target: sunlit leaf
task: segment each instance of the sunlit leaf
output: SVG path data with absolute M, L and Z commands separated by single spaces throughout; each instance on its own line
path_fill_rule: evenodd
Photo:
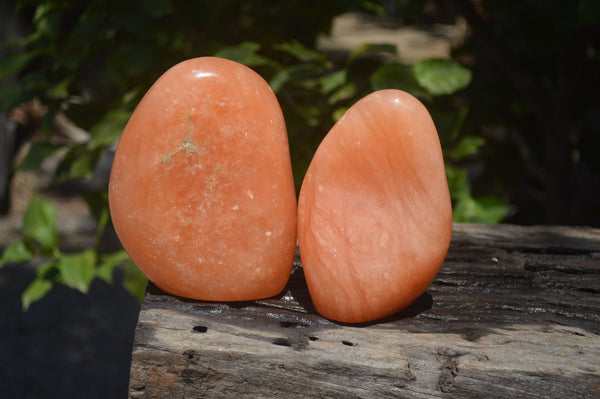
M 415 64 L 413 68 L 416 79 L 420 85 L 426 89 L 432 95 L 437 96 L 441 95 L 452 94 L 468 86 L 471 80 L 472 74 L 469 69 L 453 61 L 444 59 L 426 59 Z
M 467 171 L 448 164 L 446 164 L 446 173 L 453 206 L 453 218 L 456 223 L 500 223 L 508 214 L 510 210 L 510 206 L 497 198 L 491 197 L 481 197 L 476 199 L 472 197 L 470 184 L 468 177 Z
M 137 100 L 138 97 L 143 90 L 142 88 L 138 87 L 137 87 L 130 90 L 123 95 L 122 99 L 122 103 L 126 105 L 132 103 Z
M 100 261 L 95 271 L 97 277 L 98 277 L 110 284 L 112 280 L 114 268 L 123 263 L 129 261 L 129 256 L 124 250 L 120 250 L 115 252 L 108 254 L 102 256 Z
M 36 272 L 38 277 L 42 277 L 50 281 L 54 281 L 58 272 L 56 259 L 52 259 L 43 263 L 39 265 Z
M 346 83 L 347 77 L 347 70 L 343 69 L 324 76 L 320 79 L 321 89 L 322 93 L 326 94 L 338 88 Z
M 498 198 L 489 196 L 484 196 L 482 197 L 477 197 L 476 199 L 484 211 L 482 217 L 481 215 L 480 223 L 488 223 L 492 224 L 501 223 L 511 210 L 511 206 L 505 203 Z
M 332 118 L 333 121 L 336 122 L 346 113 L 349 108 L 350 107 L 339 107 L 333 111 Z
M 69 92 L 69 87 L 72 81 L 72 77 L 67 77 L 61 81 L 48 87 L 46 93 L 50 99 L 67 99 Z
M 47 15 L 52 9 L 50 3 L 41 3 L 36 9 L 33 16 L 33 22 L 36 23 L 40 23 L 41 19 Z
M 334 104 L 340 101 L 347 100 L 352 98 L 356 95 L 357 91 L 356 87 L 352 82 L 348 82 L 333 92 L 330 96 L 328 100 L 328 104 Z
M 498 199 L 497 198 L 487 197 L 476 199 L 468 195 L 460 197 L 456 203 L 453 210 L 453 217 L 455 222 L 462 223 L 486 223 L 493 224 L 501 222 L 505 218 L 511 208 Z
M 97 277 L 109 284 L 112 284 L 113 280 L 113 274 L 115 267 L 119 264 L 113 263 L 102 263 L 96 268 L 95 272 L 96 276 Z
M 45 296 L 49 292 L 53 286 L 52 282 L 38 276 L 26 287 L 21 296 L 22 307 L 24 311 L 28 310 L 31 304 L 39 300 Z
M 48 2 L 47 4 L 42 4 L 38 6 L 35 12 L 33 20 L 38 30 L 45 35 L 54 40 L 58 35 L 60 30 L 63 14 L 52 8 L 57 6 Z
M 450 149 L 445 150 L 444 155 L 455 160 L 461 160 L 470 155 L 476 154 L 480 147 L 484 146 L 486 142 L 483 137 L 475 136 L 464 136 L 454 145 Z
M 388 63 L 377 68 L 370 78 L 371 85 L 374 90 L 393 89 L 403 90 L 416 96 L 419 97 L 426 93 L 420 86 L 415 78 L 412 67 L 399 63 Z
M 56 214 L 55 208 L 49 201 L 41 199 L 35 195 L 30 201 L 23 219 L 23 229 L 27 236 L 41 244 L 44 249 L 50 249 L 56 247 L 58 240 L 58 236 Z
M 21 240 L 13 243 L 7 246 L 4 250 L 0 259 L 0 268 L 10 262 L 18 263 L 25 262 L 33 258 L 34 254 L 32 250 Z
M 95 275 L 96 255 L 96 251 L 91 249 L 79 253 L 62 255 L 58 260 L 58 266 L 61 277 L 61 282 L 70 287 L 78 290 L 86 294 Z
M 385 7 L 380 4 L 377 3 L 379 2 L 371 1 L 364 1 L 362 2 L 361 3 L 361 7 L 377 15 L 386 15 L 388 12 Z

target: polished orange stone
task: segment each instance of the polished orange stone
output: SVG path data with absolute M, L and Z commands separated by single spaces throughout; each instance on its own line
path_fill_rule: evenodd
M 441 148 L 435 126 L 427 110 L 417 99 L 405 92 L 397 90 L 383 90 L 371 94 L 356 103 L 334 126 L 321 143 L 312 160 L 301 188 L 298 205 L 298 237 L 301 257 L 311 297 L 318 312 L 328 318 L 343 322 L 365 322 L 388 316 L 408 306 L 427 289 L 441 267 L 449 246 L 452 230 L 452 211 Z
M 160 288 L 172 294 L 193 299 L 229 301 L 258 299 L 278 294 L 284 287 L 290 275 L 296 244 L 296 200 L 285 125 L 278 101 L 267 83 L 251 69 L 233 61 L 211 57 L 202 57 L 183 62 L 171 68 L 148 91 L 131 117 L 118 144 L 110 177 L 109 196 L 110 211 L 115 229 L 127 253 L 143 273 Z

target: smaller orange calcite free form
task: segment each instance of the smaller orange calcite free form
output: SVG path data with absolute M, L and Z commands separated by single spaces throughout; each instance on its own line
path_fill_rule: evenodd
M 449 247 L 452 231 L 452 210 L 441 147 L 434 124 L 427 110 L 417 99 L 405 92 L 397 90 L 382 90 L 368 95 L 351 107 L 329 132 L 314 155 L 302 185 L 298 205 L 298 237 L 301 257 L 308 286 L 315 308 L 323 316 L 337 321 L 353 323 L 370 321 L 390 315 L 408 306 L 427 289 L 441 267 Z
M 193 299 L 227 301 L 252 300 L 276 295 L 283 289 L 290 275 L 296 246 L 296 200 L 285 124 L 279 104 L 269 85 L 251 69 L 233 61 L 212 57 L 202 57 L 182 62 L 169 69 L 148 91 L 132 115 L 119 141 L 112 167 L 109 188 L 109 204 L 113 223 L 118 236 L 131 259 L 148 278 L 160 288 L 172 294 Z

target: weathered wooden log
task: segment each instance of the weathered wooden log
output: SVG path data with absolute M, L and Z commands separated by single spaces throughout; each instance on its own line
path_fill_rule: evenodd
M 138 321 L 132 357 L 130 384 L 131 398 L 408 398 L 600 398 L 600 229 L 584 228 L 457 224 L 446 260 L 438 276 L 426 292 L 407 309 L 383 320 L 359 325 L 339 324 L 320 317 L 313 309 L 298 257 L 286 291 L 271 299 L 239 303 L 219 303 L 192 301 L 170 296 L 150 284 Z

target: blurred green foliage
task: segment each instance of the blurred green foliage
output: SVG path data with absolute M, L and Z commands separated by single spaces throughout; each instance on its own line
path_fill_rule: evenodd
M 282 2 L 215 0 L 189 2 L 181 0 L 95 0 L 84 2 L 73 0 L 20 0 L 14 15 L 27 23 L 25 35 L 0 49 L 0 78 L 6 81 L 0 93 L 0 107 L 4 112 L 36 98 L 48 108 L 42 124 L 43 137 L 36 139 L 15 171 L 30 171 L 39 168 L 43 160 L 59 151 L 64 152 L 55 177 L 57 182 L 90 178 L 103 154 L 113 148 L 134 108 L 154 81 L 171 66 L 188 58 L 210 55 L 231 59 L 252 67 L 268 81 L 280 101 L 287 125 L 296 186 L 298 190 L 313 154 L 327 131 L 355 101 L 375 90 L 393 88 L 405 90 L 420 98 L 429 109 L 436 124 L 444 152 L 455 221 L 494 223 L 502 222 L 513 209 L 527 175 L 514 169 L 541 160 L 539 137 L 529 140 L 528 129 L 540 133 L 531 105 L 523 95 L 497 76 L 497 65 L 488 65 L 490 59 L 470 35 L 454 47 L 455 59 L 425 59 L 411 65 L 395 62 L 396 47 L 387 43 L 364 43 L 342 57 L 332 57 L 315 49 L 318 35 L 329 31 L 334 17 L 348 10 L 387 16 L 398 23 L 409 24 L 422 20 L 427 23 L 454 22 L 464 14 L 471 23 L 470 12 L 476 9 L 470 1 L 449 2 L 337 0 L 320 2 L 300 0 Z M 100 243 L 104 229 L 111 229 L 106 192 L 102 189 L 84 196 L 98 224 L 95 247 L 78 253 L 61 253 L 56 218 L 52 205 L 34 196 L 23 222 L 23 238 L 4 249 L 0 265 L 42 258 L 37 277 L 22 295 L 25 309 L 58 282 L 85 292 L 95 277 L 111 282 L 114 267 L 125 265 L 124 285 L 138 297 L 144 294 L 144 279 L 122 250 L 105 253 Z M 494 43 L 506 44 L 516 54 L 527 53 L 527 58 L 517 60 L 537 73 L 548 93 L 557 79 L 551 75 L 554 60 L 542 59 L 553 51 L 545 35 L 549 28 L 563 32 L 598 29 L 597 8 L 592 1 L 580 0 L 559 9 L 534 2 L 477 1 L 477 12 L 503 23 L 494 24 Z M 59 111 L 90 134 L 84 143 L 58 143 L 50 138 L 50 126 Z M 598 46 L 593 44 L 585 68 L 598 64 Z M 528 136 L 517 144 L 506 138 L 511 132 Z M 484 133 L 499 126 L 500 136 Z M 589 113 L 582 116 L 582 123 L 593 121 Z M 597 143 L 597 129 L 587 141 Z M 478 180 L 472 171 L 483 170 Z M 531 43 L 521 40 L 527 34 Z M 592 86 L 598 89 L 598 76 Z M 504 167 L 493 169 L 494 162 Z
M 59 247 L 59 241 L 56 212 L 53 205 L 48 201 L 35 196 L 30 201 L 23 219 L 23 238 L 9 245 L 4 251 L 0 261 L 0 268 L 9 262 L 22 262 L 29 261 L 35 258 L 42 259 L 35 278 L 29 285 L 22 294 L 22 304 L 24 309 L 28 308 L 30 304 L 40 299 L 56 284 L 61 283 L 86 294 L 93 279 L 97 277 L 109 283 L 113 281 L 113 269 L 120 265 L 125 268 L 123 283 L 130 293 L 141 300 L 144 294 L 146 282 L 143 275 L 131 261 L 123 249 L 108 253 L 98 251 L 100 235 L 96 235 L 96 247 L 73 253 L 62 253 Z M 98 233 L 106 226 L 99 222 L 98 227 Z

